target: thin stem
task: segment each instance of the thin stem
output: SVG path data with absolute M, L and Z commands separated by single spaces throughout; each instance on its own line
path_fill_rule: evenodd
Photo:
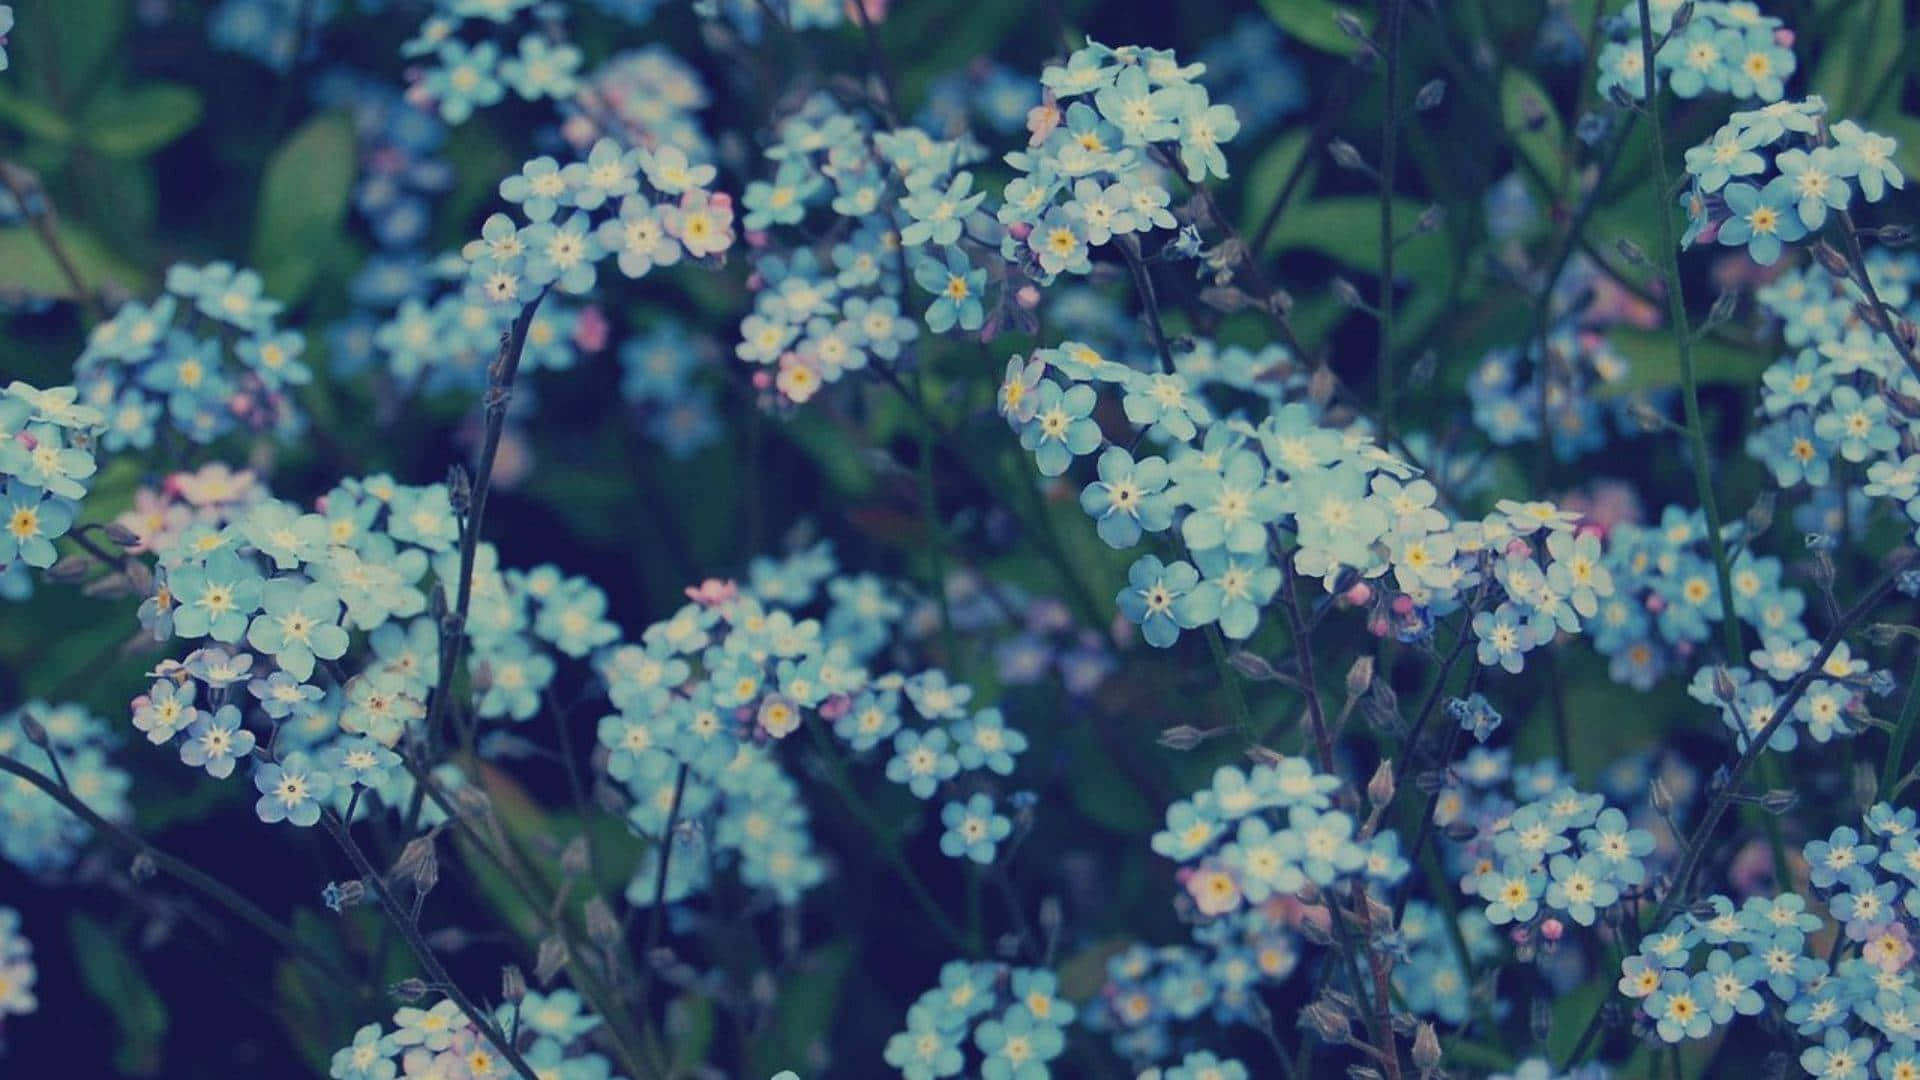
M 675 831 L 682 806 L 689 774 L 689 766 L 683 761 L 678 768 L 665 827 L 659 842 L 659 859 L 654 882 L 653 909 L 650 913 L 645 952 L 642 958 L 640 1000 L 644 1003 L 648 995 L 653 971 L 652 956 L 659 946 L 663 931 L 667 903 L 665 895 Z
M 294 932 L 230 887 L 99 814 L 59 782 L 7 755 L 0 754 L 0 770 L 34 785 L 124 851 L 149 859 L 157 868 L 210 901 L 226 909 L 329 980 L 351 992 L 358 993 L 354 980 L 335 964 L 334 959 L 296 936 Z
M 1160 358 L 1163 372 L 1170 374 L 1175 371 L 1175 364 L 1165 331 L 1157 297 L 1148 272 L 1142 258 L 1137 238 L 1128 235 L 1121 237 L 1118 245 L 1128 266 L 1134 287 L 1145 308 L 1150 336 Z
M 1897 333 L 1892 322 L 1894 311 L 1881 301 L 1868 273 L 1855 225 L 1847 210 L 1836 210 L 1835 214 L 1838 228 L 1845 244 L 1847 262 L 1853 277 L 1865 296 L 1869 320 L 1895 347 L 1910 371 L 1920 377 L 1920 357 L 1901 335 Z
M 1651 135 L 1655 188 L 1662 200 L 1657 216 L 1666 277 L 1670 327 L 1675 339 L 1681 373 L 1684 410 L 1694 483 L 1707 520 L 1709 546 L 1716 569 L 1722 613 L 1723 644 L 1728 664 L 1739 664 L 1744 656 L 1740 626 L 1735 614 L 1730 563 L 1722 531 L 1722 522 L 1713 489 L 1709 452 L 1700 409 L 1692 333 L 1687 312 L 1671 209 L 1666 200 L 1671 189 L 1658 96 L 1654 44 L 1649 0 L 1638 0 L 1642 57 L 1644 64 L 1644 109 Z
M 494 467 L 505 424 L 506 415 L 529 327 L 548 290 L 544 289 L 519 312 L 502 338 L 500 350 L 489 372 L 489 385 L 483 399 L 486 425 L 466 518 L 462 526 L 459 569 L 454 610 L 441 627 L 439 672 L 424 728 L 431 738 L 436 737 L 447 712 L 453 681 L 464 647 L 477 549 Z M 472 731 L 469 725 L 464 741 L 471 743 Z
M 9 162 L 0 162 L 0 183 L 19 205 L 21 214 L 29 220 L 38 238 L 54 261 L 85 312 L 90 323 L 99 323 L 104 315 L 98 296 L 88 287 L 58 234 L 55 211 L 38 179 Z M 28 202 L 31 194 L 40 195 L 40 208 L 36 213 Z
M 1914 564 L 1917 556 L 1910 554 L 1890 567 L 1862 598 L 1841 616 L 1801 673 L 1793 681 L 1777 703 L 1771 719 L 1757 732 L 1747 736 L 1744 750 L 1731 768 L 1683 847 L 1682 862 L 1649 925 L 1656 927 L 1662 925 L 1681 905 L 1703 857 L 1707 842 L 1769 741 L 1782 725 L 1790 720 L 1794 709 L 1844 636 L 1894 589 L 1899 576 Z M 1562 1068 L 1562 1072 L 1583 1061 L 1597 1035 L 1603 1011 L 1597 1006 L 1580 1038 Z
M 486 1011 L 477 1007 L 446 971 L 410 916 L 393 895 L 387 881 L 372 865 L 344 825 L 329 811 L 322 817 L 325 827 L 346 853 L 391 922 L 412 951 L 431 982 L 448 995 L 467 1018 L 502 1054 L 524 1080 L 541 1080 Z
M 1380 268 L 1380 292 L 1378 302 L 1378 333 L 1377 366 L 1381 389 L 1381 408 L 1384 432 L 1389 439 L 1395 430 L 1397 384 L 1392 360 L 1395 308 L 1394 261 L 1397 243 L 1393 230 L 1393 199 L 1396 171 L 1399 86 L 1401 61 L 1400 44 L 1404 0 L 1384 0 L 1385 103 L 1381 123 L 1382 143 L 1378 185 Z
M 1914 672 L 1905 700 L 1891 736 L 1886 758 L 1883 762 L 1876 796 L 1883 800 L 1890 800 L 1900 776 L 1913 730 L 1920 718 L 1920 657 L 1913 660 Z

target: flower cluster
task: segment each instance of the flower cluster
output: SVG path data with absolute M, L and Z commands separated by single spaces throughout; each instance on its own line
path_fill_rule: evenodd
M 306 424 L 292 397 L 293 389 L 310 383 L 313 373 L 303 359 L 307 341 L 300 332 L 280 329 L 276 321 L 282 305 L 264 295 L 264 282 L 257 273 L 218 262 L 199 267 L 177 264 L 166 273 L 165 292 L 150 304 L 130 300 L 93 329 L 74 368 L 82 400 L 106 418 L 99 442 L 109 451 L 149 449 L 163 432 L 175 432 L 203 445 L 240 429 L 290 437 Z
M 1911 421 L 1906 407 L 1898 403 L 1920 389 L 1920 379 L 1907 368 L 1896 344 L 1863 320 L 1854 305 L 1855 289 L 1818 266 L 1789 270 L 1757 292 L 1762 309 L 1779 322 L 1785 343 L 1794 348 L 1762 372 L 1761 416 L 1766 420 L 1747 440 L 1748 452 L 1766 465 L 1781 488 L 1829 491 L 1836 472 L 1864 470 L 1867 481 L 1859 490 L 1865 496 L 1901 504 L 1910 520 L 1920 522 L 1920 507 L 1911 502 L 1920 491 L 1919 461 L 1904 453 L 1903 432 Z M 1876 251 L 1863 266 L 1881 301 L 1895 310 L 1919 311 L 1912 284 L 1920 275 L 1920 259 Z M 1808 531 L 1827 533 L 1839 531 L 1822 522 Z
M 109 821 L 125 823 L 133 816 L 127 796 L 133 782 L 127 772 L 110 760 L 109 753 L 119 740 L 109 725 L 80 706 L 31 701 L 0 717 L 0 754 L 23 761 L 34 755 L 51 755 L 59 761 L 69 791 L 90 809 Z M 43 790 L 23 778 L 3 775 L 0 779 L 0 858 L 32 873 L 47 873 L 71 865 L 93 831 Z M 0 971 L 4 971 L 5 949 L 0 947 Z
M 40 390 L 16 380 L 0 392 L 0 597 L 19 598 L 29 590 L 28 569 L 48 569 L 58 556 L 53 542 L 68 532 L 98 468 L 95 451 L 104 418 L 98 410 L 80 403 L 77 388 L 69 386 Z
M 915 275 L 936 297 L 925 318 L 933 330 L 978 329 L 983 323 L 985 271 L 974 269 L 958 243 L 983 196 L 972 190 L 973 174 L 959 168 L 980 156 L 967 140 L 936 141 L 917 129 L 879 130 L 867 112 L 846 109 L 827 95 L 815 95 L 778 125 L 775 143 L 764 151 L 774 175 L 750 182 L 742 196 L 743 219 L 752 248 L 753 311 L 742 320 L 734 356 L 766 370 L 755 372 L 754 384 L 785 402 L 806 403 L 825 385 L 872 364 L 897 365 L 920 327 L 902 312 L 906 247 L 934 246 L 944 252 L 937 281 L 925 260 Z M 827 240 L 815 243 L 802 228 L 809 215 L 834 221 Z
M 435 109 L 447 124 L 463 124 L 477 110 L 500 103 L 509 89 L 521 100 L 565 99 L 577 92 L 583 53 L 561 36 L 561 25 L 539 13 L 537 0 L 487 0 L 482 4 L 465 0 L 436 0 L 433 13 L 422 22 L 416 35 L 401 46 L 402 56 L 423 62 L 413 71 L 407 97 L 419 107 Z
M 480 237 L 463 248 L 471 288 L 490 303 L 505 307 L 528 304 L 550 289 L 577 296 L 591 291 L 597 279 L 597 263 L 612 256 L 625 278 L 636 279 L 688 256 L 697 259 L 723 254 L 733 243 L 731 197 L 706 190 L 716 175 L 713 166 L 692 162 L 679 147 L 627 148 L 609 136 L 596 142 L 583 160 L 562 165 L 550 156 L 534 158 L 500 184 L 501 197 L 518 205 L 527 223 L 519 226 L 508 214 L 495 213 L 486 220 Z M 642 192 L 642 175 L 653 197 Z
M 1687 100 L 1708 92 L 1765 103 L 1780 101 L 1786 81 L 1798 67 L 1791 47 L 1793 36 L 1780 19 L 1763 14 L 1756 4 L 1742 0 L 1683 3 L 1679 0 L 1654 0 L 1649 5 L 1652 37 L 1656 44 L 1654 76 L 1679 97 Z M 1609 20 L 1608 41 L 1598 53 L 1598 92 L 1604 97 L 1619 95 L 1636 102 L 1646 96 L 1647 77 L 1638 6 L 1629 2 L 1620 14 Z M 1677 26 L 1675 18 L 1684 9 L 1691 17 Z
M 1316 772 L 1303 758 L 1284 758 L 1278 762 L 1257 764 L 1247 771 L 1225 765 L 1216 772 L 1211 786 L 1168 807 L 1165 828 L 1151 837 L 1153 851 L 1182 865 L 1183 886 L 1200 916 L 1213 917 L 1229 913 L 1245 905 L 1259 906 L 1271 898 L 1296 896 L 1312 886 L 1325 891 L 1358 875 L 1388 888 L 1401 880 L 1409 868 L 1398 852 L 1398 836 L 1390 830 L 1370 833 L 1347 812 L 1333 808 L 1332 794 L 1339 785 L 1337 778 Z
M 1864 822 L 1866 836 L 1846 825 L 1804 848 L 1814 896 L 1823 901 L 1826 917 L 1809 908 L 1809 898 L 1797 892 L 1748 897 L 1743 904 L 1716 894 L 1645 936 L 1621 965 L 1618 992 L 1638 1002 L 1637 1015 L 1665 1043 L 1701 1039 L 1738 1018 L 1777 1009 L 1800 1047 L 1799 1062 L 1809 1075 L 1828 1078 L 1900 1075 L 1920 1067 L 1920 990 L 1913 985 L 1913 938 L 1919 916 L 1920 847 L 1916 844 L 1915 811 L 1880 802 L 1869 809 Z
M 38 1004 L 34 994 L 36 971 L 31 942 L 22 934 L 19 913 L 10 907 L 0 907 L 0 1022 L 8 1016 L 26 1015 L 37 1011 Z M 0 18 L 0 28 L 5 26 L 4 18 Z
M 1164 178 L 1176 159 L 1191 183 L 1228 175 L 1222 146 L 1240 131 L 1234 109 L 1211 101 L 1206 88 L 1193 81 L 1206 70 L 1204 64 L 1181 65 L 1169 51 L 1132 47 L 1114 49 L 1091 41 L 1069 57 L 1065 66 L 1047 68 L 1041 77 L 1047 98 L 1028 115 L 1029 148 L 1007 155 L 1007 160 L 1021 175 L 1006 185 L 996 217 L 1007 230 L 1000 249 L 1004 259 L 1038 282 L 1049 283 L 1062 273 L 1083 275 L 1091 271 L 1090 250 L 1115 241 L 1138 260 L 1139 234 L 1177 228 Z
M 1582 627 L 1615 588 L 1596 533 L 1575 529 L 1580 516 L 1547 503 L 1504 500 L 1480 521 L 1456 521 L 1439 508 L 1438 488 L 1400 458 L 1380 447 L 1359 423 L 1339 430 L 1324 425 L 1325 410 L 1310 399 L 1274 404 L 1261 419 L 1218 419 L 1204 392 L 1216 384 L 1223 391 L 1250 373 L 1149 374 L 1075 341 L 1009 361 L 999 394 L 1000 408 L 1045 476 L 1055 476 L 1108 442 L 1093 414 L 1100 385 L 1118 388 L 1126 418 L 1143 431 L 1129 443 L 1108 445 L 1098 459 L 1099 478 L 1083 490 L 1080 502 L 1109 546 L 1137 545 L 1146 533 L 1166 533 L 1190 559 L 1143 555 L 1133 565 L 1117 605 L 1151 645 L 1170 646 L 1182 631 L 1214 624 L 1229 638 L 1249 638 L 1285 577 L 1271 560 L 1291 540 L 1290 570 L 1375 611 L 1374 632 L 1415 640 L 1430 636 L 1436 619 L 1468 607 L 1480 662 L 1519 672 L 1526 652 Z M 1142 440 L 1171 446 L 1170 456 L 1135 456 Z M 1391 574 L 1392 592 L 1368 584 Z
M 1734 113 L 1706 142 L 1687 151 L 1686 168 L 1692 183 L 1681 199 L 1689 218 L 1681 246 L 1718 241 L 1722 246 L 1741 247 L 1761 266 L 1775 263 L 1788 245 L 1824 228 L 1830 213 L 1845 214 L 1856 192 L 1867 202 L 1880 202 L 1890 189 L 1905 188 L 1905 178 L 1893 156 L 1898 144 L 1892 138 L 1863 129 L 1850 119 L 1828 124 L 1825 100 L 1815 96 L 1797 101 L 1778 101 L 1755 110 Z
M 715 374 L 719 362 L 717 345 L 708 338 L 694 334 L 678 320 L 663 320 L 645 333 L 625 339 L 617 351 L 623 374 L 621 388 L 623 398 L 641 413 L 646 432 L 675 460 L 684 460 L 719 441 L 722 431 L 716 409 L 715 392 L 702 376 Z
M 1056 975 L 1050 970 L 956 960 L 941 968 L 939 985 L 923 993 L 906 1011 L 906 1029 L 889 1037 L 883 1058 L 907 1080 L 933 1080 L 967 1073 L 991 1080 L 1017 1080 L 1050 1076 L 1048 1063 L 1064 1053 L 1066 1027 L 1075 1020 L 1076 1008 L 1059 996 Z M 966 1049 L 969 1044 L 979 1053 L 978 1064 L 968 1070 Z
M 405 1004 L 393 1013 L 391 1030 L 377 1022 L 360 1027 L 351 1043 L 333 1052 L 329 1065 L 330 1080 L 393 1080 L 397 1076 L 428 1076 L 482 1080 L 516 1076 L 502 1049 L 448 998 L 427 1008 Z M 493 1018 L 495 1026 L 511 1040 L 513 1047 L 537 1075 L 582 1080 L 606 1080 L 612 1075 L 609 1060 L 585 1046 L 585 1037 L 602 1024 L 601 1018 L 583 1010 L 579 996 L 568 989 L 544 993 L 529 990 L 518 1002 L 498 1006 Z

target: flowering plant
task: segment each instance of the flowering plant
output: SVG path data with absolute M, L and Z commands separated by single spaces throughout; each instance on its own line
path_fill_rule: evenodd
M 0 11 L 0 1069 L 85 1075 L 580 1080 L 742 1076 L 1289 1078 L 1920 1077 L 1920 836 L 1913 803 L 1920 710 L 1920 259 L 1912 255 L 1920 92 L 1900 3 L 1617 0 L 1470 5 L 1272 0 L 1167 13 L 1159 5 L 875 0 L 77 0 Z

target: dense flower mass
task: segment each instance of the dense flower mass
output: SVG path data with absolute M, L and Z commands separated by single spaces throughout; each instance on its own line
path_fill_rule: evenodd
M 340 1080 L 606 1080 L 690 1076 L 1291 1078 L 1920 1077 L 1920 835 L 1912 802 L 1920 705 L 1920 256 L 1913 255 L 1920 121 L 1901 5 L 1640 0 L 1611 5 L 1231 4 L 1166 19 L 1149 6 L 815 0 L 223 0 L 207 5 L 78 0 L 0 13 L 0 1013 L 9 1070 L 182 1077 L 254 1068 Z M 116 1038 L 73 1041 L 46 1021 L 104 1011 Z

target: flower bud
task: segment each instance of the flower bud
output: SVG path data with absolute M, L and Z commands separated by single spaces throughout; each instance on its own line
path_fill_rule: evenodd
M 559 936 L 551 936 L 542 940 L 538 946 L 534 978 L 543 985 L 548 985 L 565 965 L 567 957 L 567 949 L 564 941 Z
M 1345 683 L 1348 698 L 1355 698 L 1366 692 L 1372 684 L 1375 668 L 1375 661 L 1372 655 L 1363 655 L 1354 661 L 1347 673 Z
M 1442 1051 L 1434 1025 L 1429 1022 L 1422 1022 L 1416 1030 L 1410 1054 L 1410 1059 L 1415 1067 L 1424 1071 L 1436 1069 L 1442 1058 Z
M 429 991 L 430 987 L 424 980 L 414 977 L 401 980 L 389 987 L 389 994 L 402 1004 L 413 1004 L 423 999 Z
M 595 896 L 587 902 L 585 909 L 586 928 L 589 939 L 603 949 L 611 950 L 619 946 L 624 936 L 620 923 L 602 897 Z
M 1371 803 L 1377 808 L 1384 807 L 1392 802 L 1396 793 L 1395 775 L 1390 759 L 1383 759 L 1378 765 L 1366 787 L 1366 793 Z
M 1302 1019 L 1324 1041 L 1337 1045 L 1344 1045 L 1351 1041 L 1350 1019 L 1342 1012 L 1325 1001 L 1319 1001 L 1307 1006 L 1302 1012 Z
M 503 967 L 501 975 L 501 994 L 504 1001 L 516 1004 L 525 998 L 528 988 L 525 975 L 517 965 L 510 964 Z

